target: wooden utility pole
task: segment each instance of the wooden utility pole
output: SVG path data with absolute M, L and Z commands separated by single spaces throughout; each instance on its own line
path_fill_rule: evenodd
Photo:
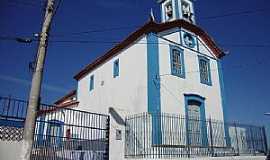
M 39 103 L 41 86 L 43 74 L 43 69 L 45 61 L 46 54 L 48 41 L 48 36 L 53 16 L 54 4 L 54 0 L 48 0 L 47 3 L 46 11 L 42 28 L 42 31 L 40 35 L 40 39 L 39 46 L 37 54 L 36 65 L 35 70 L 33 74 L 31 88 L 29 97 L 29 101 L 26 118 L 24 127 L 23 140 L 22 142 L 20 160 L 30 160 L 31 152 L 33 144 L 34 134 L 35 130 L 35 126 L 37 111 Z

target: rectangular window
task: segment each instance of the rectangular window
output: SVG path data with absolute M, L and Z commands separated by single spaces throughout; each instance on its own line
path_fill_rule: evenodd
M 119 59 L 118 59 L 114 61 L 113 68 L 113 77 L 115 78 L 119 76 Z
M 91 92 L 94 88 L 94 76 L 93 74 L 90 78 L 90 88 L 89 88 Z
M 178 76 L 182 78 L 185 78 L 185 73 L 184 62 L 184 58 L 183 51 L 182 49 L 175 46 L 170 45 L 171 62 L 171 71 L 172 75 Z
M 210 60 L 204 57 L 200 56 L 199 57 L 199 63 L 200 79 L 201 83 L 209 85 L 212 85 L 211 79 L 210 64 Z

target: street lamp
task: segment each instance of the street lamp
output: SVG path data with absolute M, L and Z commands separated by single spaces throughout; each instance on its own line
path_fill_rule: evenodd
M 269 116 L 270 116 L 270 112 L 266 113 L 264 113 L 264 115 Z

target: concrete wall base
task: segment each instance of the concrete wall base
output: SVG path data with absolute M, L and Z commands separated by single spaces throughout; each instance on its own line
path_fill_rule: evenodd
M 19 158 L 21 148 L 22 144 L 21 142 L 11 141 L 0 141 L 0 160 L 18 160 Z

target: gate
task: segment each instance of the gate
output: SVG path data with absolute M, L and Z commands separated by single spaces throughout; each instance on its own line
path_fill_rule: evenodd
M 34 160 L 109 160 L 109 128 L 110 120 L 108 115 L 93 113 L 67 108 L 61 108 L 54 106 L 41 104 L 40 106 L 36 122 L 34 141 L 31 157 Z M 10 131 L 15 130 L 20 130 L 20 132 L 12 132 L 14 137 L 21 137 L 16 139 L 16 142 L 22 140 L 23 123 L 25 118 L 28 102 L 14 99 L 0 97 L 0 127 L 8 128 Z M 7 132 L 3 133 L 2 137 L 7 137 L 11 134 Z M 9 139 L 0 139 L 1 142 Z

